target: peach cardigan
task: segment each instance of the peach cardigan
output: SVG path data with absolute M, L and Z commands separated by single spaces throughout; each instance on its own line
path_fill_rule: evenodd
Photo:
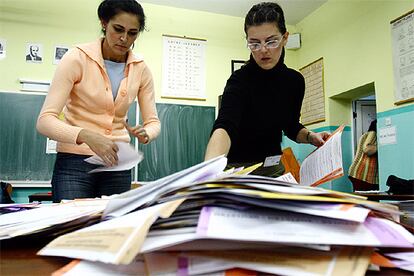
M 155 105 L 153 80 L 151 73 L 142 58 L 137 57 L 129 50 L 125 71 L 125 78 L 122 80 L 115 101 L 113 98 L 110 81 L 105 68 L 101 50 L 101 39 L 92 43 L 79 45 L 68 51 L 58 65 L 52 82 L 38 119 L 37 128 L 40 133 L 58 142 L 56 151 L 61 152 L 90 155 L 94 154 L 86 144 L 77 145 L 76 141 L 79 133 L 83 129 L 94 131 L 113 140 L 130 142 L 130 137 L 122 122 L 126 117 L 130 105 L 137 97 L 144 127 L 149 135 L 150 141 L 157 137 L 160 131 L 160 124 Z M 59 119 L 59 114 L 63 111 L 64 115 L 63 120 Z

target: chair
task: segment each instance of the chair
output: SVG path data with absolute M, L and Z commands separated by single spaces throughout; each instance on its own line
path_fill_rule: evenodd
M 290 172 L 299 184 L 300 182 L 300 165 L 295 156 L 291 148 L 287 147 L 288 148 L 283 149 L 281 159 L 280 159 L 282 163 L 285 168 L 285 173 L 286 173 Z

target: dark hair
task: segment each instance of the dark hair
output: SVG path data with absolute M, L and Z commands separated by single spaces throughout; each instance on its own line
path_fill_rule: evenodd
M 104 22 L 109 22 L 111 18 L 112 18 L 121 12 L 126 12 L 131 14 L 136 15 L 139 21 L 139 32 L 145 31 L 145 16 L 144 11 L 141 5 L 137 1 L 133 0 L 103 0 L 99 6 L 97 11 L 99 19 Z M 105 33 L 105 30 L 102 31 Z
M 368 131 L 375 131 L 376 133 L 377 129 L 377 119 L 373 120 L 370 124 L 370 125 L 368 129 Z
M 282 34 L 282 35 L 286 33 L 286 27 L 285 22 L 284 13 L 281 7 L 277 3 L 269 2 L 264 2 L 257 4 L 252 7 L 247 14 L 245 18 L 244 30 L 247 35 L 247 29 L 252 26 L 257 26 L 266 23 L 275 23 Z

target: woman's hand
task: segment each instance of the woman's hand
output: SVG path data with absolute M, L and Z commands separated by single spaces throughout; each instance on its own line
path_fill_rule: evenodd
M 127 122 L 125 121 L 124 120 L 124 125 L 128 131 L 130 133 L 138 139 L 139 143 L 145 144 L 149 142 L 149 136 L 144 128 L 140 125 L 134 126 L 136 127 L 129 126 Z
M 317 147 L 321 147 L 330 136 L 331 134 L 328 132 L 324 131 L 322 132 L 309 132 L 307 139 L 309 143 Z
M 113 166 L 118 164 L 118 158 L 117 153 L 119 149 L 117 145 L 111 140 L 95 132 L 84 129 L 82 129 L 79 134 L 77 140 L 78 144 L 86 143 L 94 153 L 100 157 L 104 162 L 106 166 Z

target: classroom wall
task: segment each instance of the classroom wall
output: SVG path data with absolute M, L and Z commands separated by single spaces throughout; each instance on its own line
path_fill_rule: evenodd
M 379 146 L 380 180 L 380 190 L 386 190 L 385 182 L 388 175 L 392 173 L 408 179 L 414 179 L 414 152 L 408 149 L 413 147 L 414 135 L 412 130 L 413 120 L 413 103 L 408 103 L 401 106 L 394 105 L 394 83 L 392 57 L 390 21 L 414 9 L 414 0 L 401 0 L 397 1 L 387 0 L 370 1 L 360 0 L 347 1 L 339 0 L 330 0 L 295 26 L 302 39 L 302 47 L 297 52 L 297 63 L 298 69 L 322 57 L 324 61 L 324 77 L 326 116 L 326 121 L 308 126 L 312 130 L 316 131 L 343 124 L 352 127 L 352 116 L 351 99 L 342 99 L 342 95 L 370 84 L 374 84 L 379 122 L 378 128 L 384 125 L 382 117 L 391 117 L 393 125 L 398 128 L 398 140 L 396 144 L 391 146 Z M 298 146 L 295 153 L 301 157 L 306 151 L 306 147 Z M 338 183 L 335 187 L 346 191 L 350 185 L 349 181 L 344 180 L 343 188 Z M 352 145 L 342 145 L 351 150 L 344 156 L 344 160 L 352 156 Z M 350 137 L 347 143 L 353 143 Z M 404 157 L 400 156 L 404 151 Z
M 249 59 L 249 52 L 246 46 L 243 28 L 244 18 L 195 11 L 142 3 L 147 17 L 147 30 L 142 33 L 135 44 L 134 52 L 138 53 L 143 55 L 154 76 L 157 102 L 217 106 L 217 96 L 220 95 L 231 72 L 231 59 L 244 60 Z M 20 90 L 19 78 L 50 81 L 57 66 L 53 64 L 53 53 L 55 45 L 72 46 L 79 43 L 89 42 L 101 36 L 100 27 L 96 12 L 100 0 L 73 0 L 69 1 L 59 0 L 3 0 L 0 4 L 1 11 L 0 24 L 0 38 L 7 39 L 7 58 L 0 60 L 0 73 L 2 77 L 0 81 L 0 89 L 11 91 Z M 162 34 L 199 38 L 207 40 L 206 55 L 206 87 L 207 97 L 206 101 L 198 102 L 186 100 L 161 99 L 162 69 Z M 40 65 L 25 62 L 26 46 L 29 42 L 43 44 L 43 61 Z M 292 66 L 296 66 L 296 51 L 287 51 L 286 62 Z M 295 27 L 288 26 L 289 31 L 295 32 Z
M 217 106 L 218 97 L 222 92 L 226 82 L 231 73 L 231 59 L 244 60 L 249 59 L 249 52 L 245 44 L 245 38 L 243 28 L 244 18 L 235 17 L 142 3 L 147 17 L 147 31 L 142 33 L 135 44 L 134 52 L 143 55 L 154 76 L 156 95 L 156 101 L 166 103 L 212 106 Z M 58 45 L 70 47 L 76 44 L 92 41 L 101 36 L 101 30 L 96 11 L 101 0 L 73 0 L 69 1 L 59 0 L 1 0 L 0 5 L 0 38 L 7 41 L 6 59 L 0 59 L 0 91 L 19 91 L 21 87 L 19 79 L 51 81 L 56 67 L 53 63 L 54 46 Z M 206 88 L 207 96 L 206 101 L 172 100 L 161 98 L 162 76 L 162 34 L 207 39 L 206 56 Z M 39 64 L 27 63 L 25 59 L 27 43 L 39 43 L 43 45 L 43 62 Z M 19 201 L 23 199 L 35 189 L 18 188 L 13 191 Z M 287 51 L 286 58 L 286 63 L 296 67 L 296 51 Z M 289 32 L 295 32 L 294 26 L 288 26 Z
M 413 9 L 414 9 L 414 2 L 410 0 L 397 1 L 385 0 L 372 1 L 358 0 L 349 1 L 337 0 L 330 0 L 316 11 L 302 21 L 296 26 L 298 31 L 302 34 L 303 47 L 298 51 L 298 60 L 299 66 L 303 66 L 321 57 L 324 57 L 324 67 L 325 93 L 327 99 L 333 96 L 369 83 L 375 82 L 378 113 L 395 108 L 393 91 L 394 87 L 392 58 L 390 21 Z M 333 112 L 328 109 L 328 123 L 332 124 L 343 119 L 347 114 Z
M 413 102 L 396 107 L 394 103 L 390 21 L 414 8 L 414 2 L 410 0 L 392 1 L 394 0 L 372 1 L 356 0 L 350 1 L 330 0 L 294 27 L 288 25 L 288 31 L 301 33 L 302 46 L 300 50 L 286 51 L 286 62 L 288 66 L 298 69 L 322 57 L 324 58 L 324 75 L 326 114 L 326 121 L 308 126 L 312 131 L 330 130 L 343 123 L 351 127 L 351 103 L 334 97 L 370 83 L 375 83 L 379 127 L 385 124 L 381 116 L 390 117 L 400 133 L 397 144 L 390 146 L 379 146 L 379 153 L 381 190 L 385 189 L 385 181 L 388 174 L 392 173 L 405 178 L 414 178 L 413 161 L 413 152 L 405 150 L 411 148 L 414 134 L 408 130 L 412 124 Z M 217 106 L 217 96 L 221 94 L 226 81 L 230 74 L 231 59 L 247 59 L 249 54 L 245 46 L 243 27 L 243 18 L 234 17 L 147 4 L 143 4 L 148 19 L 147 23 L 148 31 L 142 34 L 136 44 L 135 52 L 143 54 L 154 75 L 157 102 L 204 105 Z M 0 60 L 0 90 L 18 91 L 20 87 L 18 79 L 51 80 L 56 66 L 52 64 L 54 45 L 72 45 L 93 40 L 100 36 L 100 26 L 95 12 L 100 0 L 74 0 L 70 1 L 56 0 L 1 0 L 0 5 L 0 38 L 7 40 L 7 58 Z M 207 99 L 203 102 L 168 100 L 160 98 L 161 86 L 162 54 L 162 34 L 176 35 L 207 39 L 206 66 L 206 79 Z M 28 42 L 43 43 L 43 64 L 30 64 L 25 62 L 25 50 Z M 297 155 L 303 157 L 310 149 L 305 145 L 295 145 L 294 150 Z M 344 184 L 333 184 L 332 188 L 347 190 L 350 185 L 344 179 Z M 347 155 L 352 154 L 351 138 L 346 138 L 343 147 L 351 150 Z M 401 157 L 398 153 L 405 152 L 404 165 L 398 166 Z
M 406 179 L 414 179 L 414 117 L 414 104 L 378 113 L 377 127 L 379 131 L 383 128 L 390 127 L 395 127 L 396 131 L 396 143 L 380 145 L 379 157 L 380 163 L 380 189 L 385 191 L 390 188 L 386 185 L 386 181 L 389 175 L 394 175 Z

